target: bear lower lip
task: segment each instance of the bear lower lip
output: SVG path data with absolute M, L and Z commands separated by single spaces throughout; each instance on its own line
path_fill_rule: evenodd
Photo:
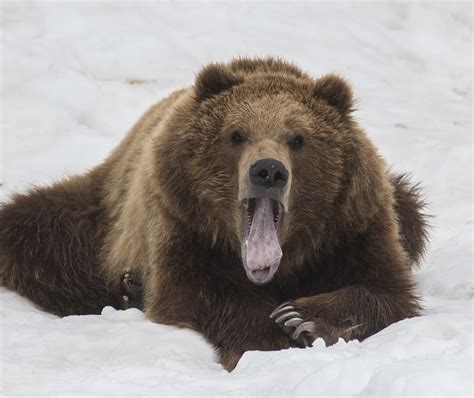
M 274 273 L 272 269 L 272 267 L 266 267 L 260 270 L 248 270 L 247 273 L 248 276 L 251 281 L 257 284 L 263 284 L 271 280 Z

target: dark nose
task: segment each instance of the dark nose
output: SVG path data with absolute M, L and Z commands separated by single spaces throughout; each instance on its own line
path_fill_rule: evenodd
M 259 186 L 283 188 L 287 184 L 288 178 L 288 172 L 283 163 L 277 160 L 268 158 L 270 159 L 261 159 L 251 166 L 249 171 L 250 181 L 255 185 Z

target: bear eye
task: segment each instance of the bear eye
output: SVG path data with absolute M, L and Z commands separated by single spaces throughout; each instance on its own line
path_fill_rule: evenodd
M 245 139 L 241 132 L 237 130 L 234 130 L 231 134 L 231 141 L 235 144 L 240 144 L 244 142 L 245 140 Z
M 299 135 L 296 135 L 289 143 L 289 145 L 294 149 L 300 149 L 304 144 L 304 140 L 303 136 Z

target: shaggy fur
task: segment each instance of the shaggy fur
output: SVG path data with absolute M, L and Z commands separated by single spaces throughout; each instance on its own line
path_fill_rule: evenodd
M 276 59 L 240 59 L 227 64 L 210 64 L 199 73 L 193 86 L 177 92 L 149 109 L 105 162 L 87 174 L 14 196 L 0 208 L 0 283 L 19 292 L 43 308 L 59 315 L 98 313 L 104 305 L 120 306 L 122 275 L 131 269 L 143 280 L 144 312 L 154 322 L 187 327 L 199 331 L 218 349 L 223 365 L 230 371 L 246 350 L 276 350 L 298 345 L 268 314 L 286 300 L 315 327 L 309 332 L 310 338 L 323 337 L 328 345 L 341 338 L 362 339 L 399 320 L 417 315 L 420 309 L 414 290 L 410 267 L 420 259 L 426 243 L 426 223 L 419 191 L 403 176 L 391 175 L 367 136 L 351 117 L 353 102 L 350 86 L 334 74 L 315 80 L 292 65 Z M 262 286 L 252 284 L 245 275 L 240 254 L 242 219 L 238 196 L 239 176 L 244 160 L 262 155 L 270 149 L 288 163 L 291 179 L 288 210 L 281 231 L 283 261 L 271 282 Z M 235 145 L 228 136 L 237 129 L 243 135 L 242 145 Z M 301 149 L 290 145 L 296 134 L 305 138 Z

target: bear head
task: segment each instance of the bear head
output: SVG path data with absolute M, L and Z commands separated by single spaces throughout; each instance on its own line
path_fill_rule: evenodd
M 190 230 L 216 244 L 220 242 L 239 254 L 248 279 L 257 284 L 267 283 L 273 278 L 281 262 L 288 269 L 342 238 L 342 232 L 362 229 L 380 201 L 383 181 L 382 162 L 362 130 L 358 128 L 351 115 L 353 100 L 351 89 L 345 80 L 335 74 L 313 79 L 291 64 L 276 59 L 256 60 L 241 59 L 228 64 L 210 64 L 200 72 L 191 91 L 165 123 L 164 130 L 156 139 L 157 178 L 163 191 L 161 204 Z

